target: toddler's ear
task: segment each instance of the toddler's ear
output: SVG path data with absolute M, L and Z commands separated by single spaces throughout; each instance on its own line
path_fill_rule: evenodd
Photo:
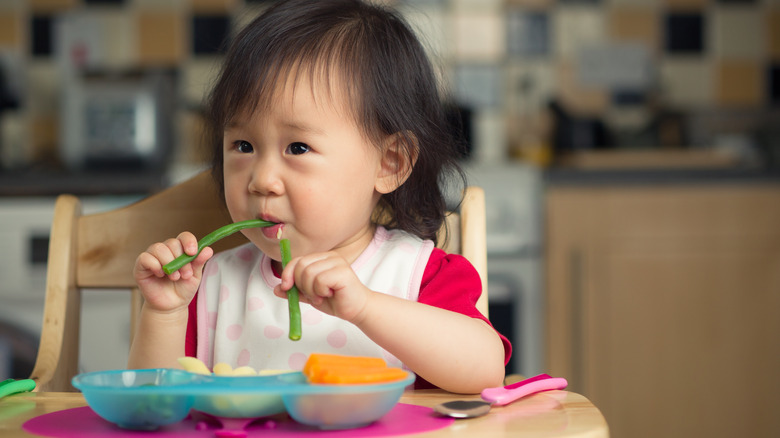
M 384 194 L 392 192 L 402 185 L 407 179 L 411 173 L 417 159 L 418 153 L 416 137 L 409 131 L 404 134 L 398 133 L 388 136 L 384 144 L 382 156 L 378 170 L 375 188 L 378 192 Z

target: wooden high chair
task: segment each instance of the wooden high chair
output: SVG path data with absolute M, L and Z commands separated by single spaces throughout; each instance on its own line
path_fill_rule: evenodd
M 120 288 L 132 291 L 131 310 L 131 334 L 142 302 L 132 274 L 135 258 L 152 243 L 165 240 L 187 230 L 200 237 L 221 226 L 231 222 L 215 183 L 208 171 L 126 207 L 98 214 L 82 215 L 80 200 L 72 195 L 60 195 L 56 201 L 49 250 L 43 320 L 39 348 L 31 378 L 37 381 L 36 391 L 74 391 L 70 380 L 78 373 L 81 289 L 91 288 L 112 289 Z M 483 189 L 476 187 L 467 187 L 459 212 L 448 215 L 447 222 L 450 232 L 445 251 L 463 254 L 476 268 L 482 279 L 483 293 L 476 307 L 487 317 L 487 273 L 485 203 Z M 212 245 L 216 252 L 231 248 L 247 241 L 240 232 Z

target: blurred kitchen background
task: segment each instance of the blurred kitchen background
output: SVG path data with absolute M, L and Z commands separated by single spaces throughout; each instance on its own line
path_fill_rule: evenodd
M 487 191 L 490 318 L 516 345 L 508 371 L 531 375 L 543 372 L 562 375 L 603 410 L 615 436 L 759 436 L 780 428 L 777 409 L 778 376 L 758 388 L 751 375 L 776 375 L 780 365 L 780 71 L 780 0 L 385 0 L 400 9 L 420 33 L 451 92 L 453 126 L 459 126 L 470 144 L 463 160 L 472 181 Z M 42 309 L 49 227 L 55 195 L 68 192 L 85 198 L 86 213 L 123 206 L 202 170 L 201 105 L 230 36 L 273 0 L 0 0 L 0 376 L 26 377 L 34 359 Z M 125 365 L 129 324 L 124 293 L 87 291 L 82 325 L 83 371 L 117 368 Z

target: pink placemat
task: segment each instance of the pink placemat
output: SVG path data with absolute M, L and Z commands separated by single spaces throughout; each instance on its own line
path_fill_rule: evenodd
M 285 415 L 268 420 L 260 419 L 248 425 L 245 429 L 247 437 L 278 438 L 301 438 L 314 436 L 340 438 L 377 437 L 404 435 L 431 431 L 449 426 L 455 419 L 437 416 L 431 408 L 399 403 L 387 414 L 379 420 L 365 427 L 346 430 L 323 430 L 299 424 Z M 136 431 L 123 429 L 101 418 L 88 407 L 79 407 L 46 414 L 31 419 L 24 423 L 23 428 L 26 432 L 49 437 L 64 438 L 99 437 L 123 438 L 152 437 L 216 437 L 221 427 L 212 422 L 197 421 L 190 416 L 181 422 L 152 431 Z

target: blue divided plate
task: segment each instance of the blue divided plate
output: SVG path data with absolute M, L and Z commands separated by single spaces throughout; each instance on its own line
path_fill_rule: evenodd
M 101 371 L 77 375 L 72 382 L 77 389 L 81 390 L 90 406 L 99 416 L 122 427 L 133 429 L 151 429 L 183 420 L 191 408 L 219 418 L 256 418 L 273 415 L 287 411 L 292 418 L 300 423 L 327 429 L 344 429 L 364 426 L 384 416 L 396 405 L 406 387 L 414 382 L 415 376 L 409 372 L 404 380 L 377 384 L 329 385 L 308 383 L 303 373 L 295 372 L 263 376 L 229 376 L 201 375 L 175 369 L 149 369 L 145 370 L 127 370 Z

